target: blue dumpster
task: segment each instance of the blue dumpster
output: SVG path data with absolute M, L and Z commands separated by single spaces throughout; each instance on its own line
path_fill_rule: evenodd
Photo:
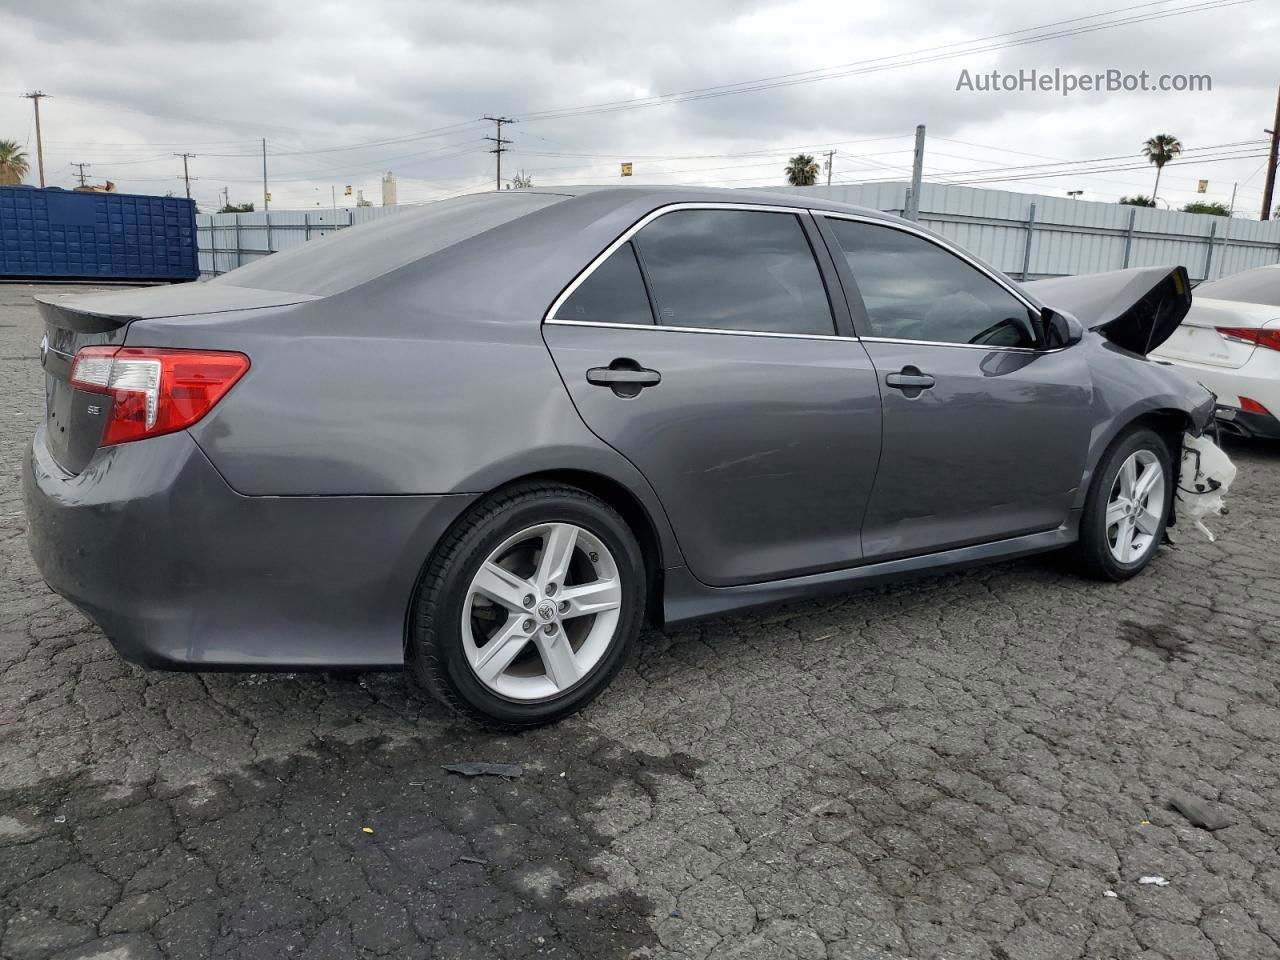
M 194 202 L 189 199 L 113 193 L 74 192 L 57 188 L 2 186 L 0 190 L 0 279 L 90 279 L 144 281 L 191 281 L 199 277 Z

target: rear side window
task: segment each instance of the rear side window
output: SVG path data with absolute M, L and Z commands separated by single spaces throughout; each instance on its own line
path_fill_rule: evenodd
M 587 322 L 625 324 L 653 324 L 653 317 L 648 297 L 632 245 L 628 242 L 620 247 L 592 272 L 576 289 L 557 312 L 557 319 Z
M 634 242 L 641 262 L 648 275 L 660 325 L 798 334 L 834 334 L 834 321 L 824 285 L 802 225 L 795 214 L 715 209 L 675 211 L 661 216 L 637 232 Z
M 939 245 L 906 231 L 862 222 L 827 219 L 847 261 L 865 306 L 873 336 L 884 338 L 1009 347 L 1035 347 L 1036 339 L 1029 309 L 1003 286 Z

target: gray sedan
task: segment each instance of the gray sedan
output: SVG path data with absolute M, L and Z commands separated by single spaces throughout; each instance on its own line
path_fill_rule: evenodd
M 1116 581 L 1135 575 L 1151 560 L 1169 523 L 1182 437 L 1210 421 L 1213 396 L 1144 357 L 1178 325 L 1192 297 L 1183 268 L 1154 268 L 1020 286 L 936 235 L 893 216 L 792 195 L 662 187 L 478 194 L 403 212 L 253 263 L 205 284 L 41 299 L 48 412 L 29 453 L 24 478 L 32 551 L 48 583 L 96 619 L 124 657 L 152 666 L 198 670 L 409 669 L 444 702 L 480 721 L 511 728 L 549 722 L 584 706 L 616 676 L 646 617 L 659 626 L 914 575 L 1065 547 L 1085 574 Z

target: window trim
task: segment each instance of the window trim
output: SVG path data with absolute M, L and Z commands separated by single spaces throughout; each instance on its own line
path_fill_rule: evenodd
M 668 204 L 649 212 L 620 235 L 589 263 L 565 288 L 552 303 L 543 318 L 543 323 L 549 324 L 624 329 L 648 329 L 681 332 L 812 340 L 849 340 L 858 338 L 838 333 L 842 312 L 836 304 L 836 293 L 824 269 L 824 265 L 805 221 L 807 216 L 812 217 L 813 211 L 805 207 L 748 203 L 695 201 Z M 682 210 L 725 210 L 790 214 L 796 216 L 824 290 L 832 322 L 832 334 L 790 333 L 732 328 L 708 328 L 661 324 L 656 309 L 656 299 L 650 289 L 646 266 L 638 247 L 633 245 L 654 313 L 654 323 L 650 325 L 622 324 L 597 321 L 582 321 L 558 317 L 557 313 L 583 282 L 619 248 L 632 240 L 639 231 L 661 216 Z
M 1009 293 L 1032 313 L 1038 315 L 1042 309 L 1005 278 L 958 247 L 913 225 L 899 223 L 876 217 L 838 211 L 811 209 L 811 213 L 819 223 L 826 219 L 853 221 L 909 234 L 931 244 L 956 257 Z M 1058 352 L 1066 347 L 1047 348 L 1041 342 L 1032 347 L 990 345 L 876 336 L 869 333 L 858 333 L 859 339 L 869 342 L 878 342 L 956 347 L 994 351 L 1042 354 Z M 870 331 L 860 288 L 834 233 L 830 238 L 841 255 L 831 254 L 842 282 L 848 278 L 862 308 L 860 312 Z M 1032 325 L 1038 341 L 1041 335 Z

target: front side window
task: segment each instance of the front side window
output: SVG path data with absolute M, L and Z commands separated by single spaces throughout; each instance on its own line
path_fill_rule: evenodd
M 649 301 L 631 242 L 623 244 L 590 274 L 583 281 L 556 312 L 556 318 L 586 322 L 621 324 L 653 324 L 653 317 Z
M 800 220 L 795 214 L 722 209 L 672 211 L 655 219 L 638 232 L 633 240 L 649 280 L 660 325 L 793 334 L 834 334 L 834 320 L 823 282 Z
M 832 219 L 827 220 L 843 252 L 863 300 L 873 336 L 882 338 L 1012 347 L 1035 347 L 1037 343 L 1031 313 L 1025 304 L 992 279 L 942 247 L 907 231 L 863 222 Z

